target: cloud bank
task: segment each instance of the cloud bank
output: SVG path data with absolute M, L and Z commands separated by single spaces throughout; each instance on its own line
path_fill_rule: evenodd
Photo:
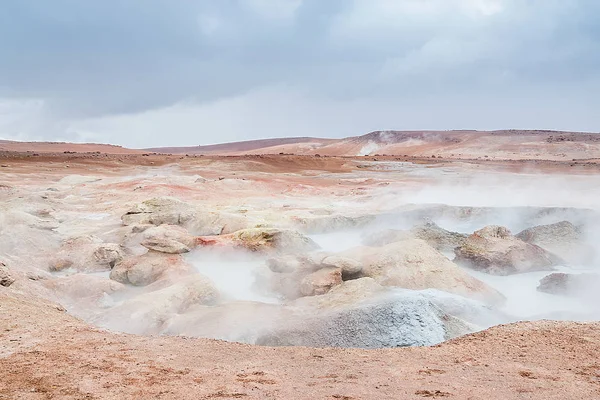
M 192 2 L 157 0 L 106 1 L 102 2 L 7 0 L 0 21 L 0 138 L 24 140 L 56 140 L 109 142 L 134 147 L 201 144 L 279 136 L 311 136 L 344 137 L 379 129 L 464 129 L 533 128 L 600 131 L 599 99 L 594 95 L 600 87 L 600 3 L 593 0 L 358 0 L 209 0 Z

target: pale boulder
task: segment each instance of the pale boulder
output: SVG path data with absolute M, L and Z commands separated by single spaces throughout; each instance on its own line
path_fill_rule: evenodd
M 362 275 L 373 278 L 383 286 L 394 286 L 409 289 L 419 290 L 432 288 L 484 301 L 495 302 L 500 302 L 505 299 L 501 294 L 483 282 L 470 275 L 424 241 L 419 239 L 411 239 L 393 243 L 382 247 L 361 247 L 347 251 L 345 256 L 359 260 L 363 266 Z
M 140 244 L 150 250 L 171 254 L 177 254 L 186 253 L 195 247 L 196 241 L 194 237 L 188 233 L 187 229 L 174 225 L 162 225 L 150 228 L 143 231 L 143 238 Z
M 563 262 L 560 258 L 536 245 L 527 243 L 516 237 L 506 228 L 498 226 L 488 226 L 474 233 L 467 238 L 462 246 L 455 249 L 455 261 L 471 268 L 495 275 L 505 275 L 544 270 L 553 270 L 554 266 L 559 265 Z
M 374 298 L 390 289 L 380 285 L 374 279 L 367 277 L 357 279 L 343 282 L 340 284 L 331 288 L 326 295 L 299 298 L 289 303 L 290 306 L 303 308 L 310 307 L 317 309 L 328 309 L 341 308 L 349 306 L 370 298 Z
M 432 221 L 428 221 L 421 224 L 414 226 L 410 231 L 414 237 L 424 240 L 431 246 L 440 251 L 451 251 L 460 246 L 464 243 L 468 236 L 469 235 L 465 234 L 449 231 L 440 227 Z
M 112 243 L 105 243 L 98 237 L 91 235 L 83 235 L 70 238 L 64 241 L 49 263 L 49 267 L 50 271 L 61 271 L 65 269 L 71 268 L 81 272 L 87 272 L 108 271 L 126 257 L 126 251 L 124 247 L 118 244 Z
M 124 225 L 142 224 L 163 225 L 161 224 L 180 225 L 184 225 L 193 219 L 195 215 L 195 211 L 193 206 L 178 199 L 171 197 L 157 197 L 135 205 L 127 212 L 121 218 Z
M 595 298 L 596 301 L 600 299 L 600 293 L 597 292 L 600 287 L 600 275 L 591 273 L 574 274 L 558 273 L 553 273 L 540 280 L 539 286 L 537 288 L 538 291 L 557 295 L 562 295 L 587 299 Z
M 553 224 L 536 226 L 525 230 L 515 236 L 525 242 L 536 245 L 556 255 L 571 264 L 578 265 L 587 265 L 593 262 L 596 257 L 596 252 L 593 246 L 586 242 L 581 228 L 567 221 L 563 221 Z
M 250 229 L 243 229 L 227 235 L 198 237 L 198 244 L 204 246 L 218 246 L 247 249 L 254 252 L 288 254 L 303 253 L 318 249 L 319 247 L 313 240 L 296 231 L 290 230 L 271 228 L 252 228 Z
M 389 347 L 422 346 L 433 345 L 454 337 L 474 331 L 473 327 L 466 323 L 445 313 L 428 300 L 410 293 L 402 295 L 382 295 L 352 304 L 325 309 L 315 310 L 306 309 L 296 310 L 297 314 L 288 316 L 286 323 L 272 329 L 257 340 L 256 344 L 272 346 L 346 347 L 351 348 L 366 348 L 371 349 Z M 330 296 L 326 294 L 315 298 Z
M 114 267 L 109 275 L 111 279 L 124 284 L 130 284 L 136 286 L 145 286 L 150 284 L 169 275 L 180 276 L 190 274 L 193 268 L 188 265 L 180 255 L 168 255 L 156 252 L 151 251 L 140 256 L 128 257 Z
M 324 294 L 334 287 L 342 283 L 342 270 L 339 268 L 323 268 L 304 277 L 300 284 L 300 291 L 303 296 L 311 296 Z
M 325 268 L 337 268 L 341 269 L 342 275 L 345 279 L 348 277 L 352 277 L 358 274 L 362 271 L 362 267 L 361 263 L 354 259 L 340 256 L 338 255 L 332 255 L 324 258 L 321 262 L 321 266 Z
M 0 286 L 8 287 L 12 285 L 15 281 L 15 279 L 12 275 L 9 269 L 4 263 L 0 262 Z

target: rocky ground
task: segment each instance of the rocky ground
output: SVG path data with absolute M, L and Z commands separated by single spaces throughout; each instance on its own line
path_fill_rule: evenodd
M 598 187 L 594 162 L 574 167 L 570 161 L 492 161 L 432 159 L 415 157 L 218 156 L 138 154 L 120 148 L 113 155 L 84 148 L 89 153 L 6 152 L 0 162 L 0 398 L 304 398 L 309 399 L 452 398 L 561 399 L 600 395 L 600 332 L 597 290 Z
M 188 399 L 407 399 L 433 398 L 464 399 L 558 399 L 594 398 L 600 395 L 600 325 L 559 322 L 523 323 L 498 327 L 451 341 L 435 347 L 369 350 L 352 349 L 268 348 L 210 340 L 178 337 L 147 337 L 112 333 L 93 328 L 54 306 L 3 292 L 0 296 L 1 345 L 0 350 L 0 399 L 112 399 L 135 398 Z

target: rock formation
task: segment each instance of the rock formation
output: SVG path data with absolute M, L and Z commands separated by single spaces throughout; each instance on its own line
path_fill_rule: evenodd
M 195 238 L 187 232 L 187 230 L 179 226 L 173 225 L 161 225 L 144 230 L 141 245 L 153 251 L 171 254 L 179 254 L 188 252 L 197 245 Z
M 537 226 L 524 230 L 515 236 L 524 241 L 538 246 L 556 255 L 571 264 L 578 265 L 586 265 L 592 263 L 596 254 L 594 248 L 586 242 L 582 229 L 567 221 L 562 221 L 554 224 Z
M 598 293 L 598 288 L 600 288 L 600 275 L 589 273 L 576 274 L 558 273 L 553 273 L 540 280 L 537 290 L 546 293 L 560 295 L 565 295 L 575 297 L 587 298 L 594 297 L 600 300 L 600 293 Z
M 433 288 L 485 301 L 496 302 L 503 302 L 503 296 L 489 286 L 470 275 L 425 242 L 419 239 L 411 239 L 397 242 L 381 247 L 360 247 L 343 253 L 348 257 L 357 259 L 363 266 L 361 275 L 372 278 L 384 286 L 394 286 L 403 288 L 419 290 Z
M 489 226 L 475 232 L 468 237 L 462 246 L 455 249 L 455 262 L 460 263 L 474 269 L 482 271 L 490 274 L 503 275 L 543 270 L 552 270 L 554 266 L 561 264 L 562 259 L 536 245 L 527 243 L 516 237 L 506 228 L 498 226 Z
M 152 251 L 140 256 L 135 256 L 126 258 L 115 266 L 110 273 L 111 279 L 124 284 L 130 284 L 136 286 L 145 286 L 169 275 L 186 275 L 190 273 L 192 269 L 183 259 L 180 255 L 168 255 Z
M 71 268 L 81 272 L 106 271 L 110 270 L 126 256 L 126 251 L 121 245 L 113 243 L 105 243 L 98 237 L 91 235 L 83 235 L 70 238 L 64 241 L 59 249 L 50 261 L 49 266 L 50 271 L 60 271 Z

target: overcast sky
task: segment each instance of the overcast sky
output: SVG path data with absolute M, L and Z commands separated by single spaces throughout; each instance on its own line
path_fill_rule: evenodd
M 204 144 L 269 137 L 295 136 L 346 137 L 384 129 L 482 129 L 527 128 L 600 131 L 600 0 L 115 0 L 91 1 L 69 0 L 3 0 L 0 15 L 0 138 L 20 140 L 57 140 L 107 142 L 133 147 Z

